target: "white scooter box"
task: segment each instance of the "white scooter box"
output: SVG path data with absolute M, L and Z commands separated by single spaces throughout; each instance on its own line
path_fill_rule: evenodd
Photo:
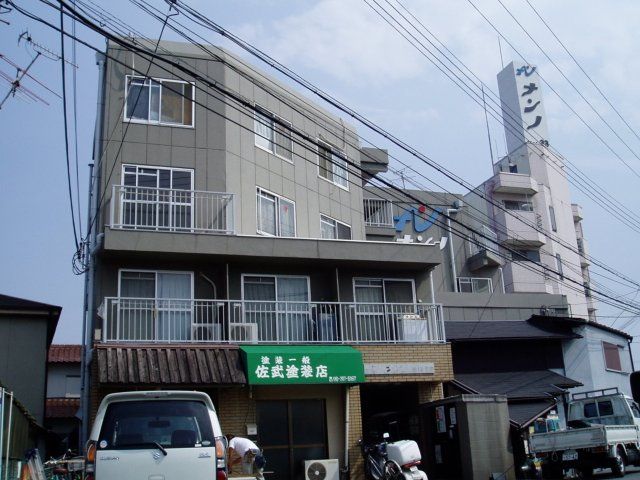
M 393 460 L 401 466 L 413 463 L 421 460 L 421 456 L 419 448 L 416 442 L 412 440 L 401 440 L 387 444 L 387 452 L 389 460 Z

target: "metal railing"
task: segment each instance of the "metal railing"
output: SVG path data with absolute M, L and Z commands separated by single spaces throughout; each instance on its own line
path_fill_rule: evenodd
M 162 299 L 111 297 L 105 299 L 101 312 L 103 319 L 102 342 L 205 342 L 228 343 L 343 343 L 352 344 L 375 343 L 445 343 L 444 325 L 441 305 L 415 303 L 368 303 L 217 300 Z
M 111 228 L 199 233 L 216 233 L 231 234 L 235 233 L 234 224 L 234 194 L 228 193 L 159 188 L 113 185 L 111 205 Z
M 392 207 L 392 202 L 382 199 L 376 199 L 367 198 L 363 199 L 365 224 L 366 226 L 381 227 L 393 227 L 394 225 Z

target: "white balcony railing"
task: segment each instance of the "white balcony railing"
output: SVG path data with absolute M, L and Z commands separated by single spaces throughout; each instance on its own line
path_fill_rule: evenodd
M 392 204 L 390 201 L 382 199 L 376 199 L 367 198 L 363 199 L 364 205 L 364 211 L 365 225 L 375 227 L 393 227 L 394 225 L 392 208 Z
M 445 341 L 442 306 L 433 304 L 391 303 L 297 302 L 224 300 L 195 300 L 110 297 L 105 300 L 100 312 L 103 319 L 102 342 L 205 342 L 228 343 L 343 343 L 352 344 L 375 343 L 441 343 Z
M 233 210 L 234 194 L 202 191 L 114 185 L 111 206 L 111 228 L 181 232 L 234 234 L 234 214 Z

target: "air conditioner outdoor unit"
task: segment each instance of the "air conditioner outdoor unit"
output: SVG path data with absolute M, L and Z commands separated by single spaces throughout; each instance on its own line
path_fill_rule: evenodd
M 192 324 L 192 340 L 197 341 L 220 341 L 222 337 L 221 331 L 222 331 L 220 324 Z
M 239 342 L 253 343 L 257 343 L 258 339 L 258 329 L 256 323 L 237 323 L 229 325 L 229 331 L 230 341 Z
M 305 480 L 339 480 L 339 463 L 338 459 L 324 459 L 320 460 L 305 460 Z
M 429 341 L 428 328 L 428 323 L 426 319 L 417 314 L 401 314 L 398 321 L 399 330 L 404 340 L 425 341 Z

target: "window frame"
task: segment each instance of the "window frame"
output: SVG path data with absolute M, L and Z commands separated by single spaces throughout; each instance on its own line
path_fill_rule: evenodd
M 168 126 L 182 128 L 195 128 L 195 94 L 196 89 L 195 82 L 191 82 L 182 80 L 163 78 L 147 77 L 125 74 L 124 100 L 123 119 L 124 122 L 149 125 Z M 184 85 L 188 84 L 192 86 L 191 111 L 191 124 L 164 122 L 162 120 L 162 98 L 163 82 L 179 83 Z M 143 86 L 146 86 L 148 80 L 150 86 L 152 81 L 160 84 L 158 114 L 158 121 L 148 119 L 150 116 L 151 101 L 149 97 L 149 103 L 147 119 L 131 118 L 127 116 L 127 105 L 129 90 L 134 79 L 143 80 Z M 180 95 L 183 99 L 183 105 L 186 97 Z
M 256 190 L 256 230 L 257 234 L 271 237 L 290 238 L 297 238 L 297 225 L 296 202 L 284 196 L 274 193 L 257 185 Z M 261 224 L 260 219 L 260 210 L 258 204 L 259 197 L 261 192 L 266 195 L 273 196 L 275 199 L 275 220 L 276 234 L 264 231 L 260 229 Z M 280 212 L 280 201 L 282 200 L 289 202 L 293 207 L 293 236 L 285 236 L 281 235 Z
M 190 288 L 191 292 L 189 301 L 194 301 L 194 271 L 170 270 L 140 269 L 132 268 L 118 268 L 118 298 L 122 298 L 121 291 L 122 273 L 130 272 L 137 273 L 154 273 L 154 295 L 153 299 L 157 300 L 162 298 L 158 296 L 158 282 L 157 278 L 158 274 L 188 274 L 190 277 Z M 187 299 L 179 299 L 183 301 Z M 130 298 L 136 298 L 135 296 Z
M 330 240 L 352 240 L 353 236 L 352 233 L 352 229 L 351 225 L 347 224 L 327 215 L 320 213 L 320 238 Z M 322 236 L 322 231 L 323 233 L 322 226 L 323 222 L 327 224 L 334 223 L 334 225 L 336 236 L 331 238 Z M 349 238 L 339 238 L 338 233 L 338 224 L 348 228 L 349 230 Z
M 493 291 L 493 286 L 492 279 L 488 277 L 457 277 L 459 293 L 488 293 L 492 294 L 494 290 Z M 479 281 L 482 280 L 486 280 L 489 288 L 487 292 L 479 292 L 475 290 L 474 285 L 474 281 Z M 471 284 L 471 292 L 463 292 L 461 288 L 461 284 L 462 282 Z
M 551 228 L 553 232 L 557 232 L 557 225 L 555 213 L 555 209 L 554 209 L 553 205 L 549 205 L 549 215 Z
M 353 303 L 357 304 L 356 297 L 356 281 L 364 281 L 371 282 L 373 281 L 380 282 L 380 287 L 382 290 L 383 304 L 392 304 L 396 302 L 387 302 L 385 286 L 385 282 L 408 282 L 411 284 L 412 294 L 412 304 L 417 304 L 417 295 L 415 285 L 415 280 L 412 278 L 402 278 L 380 277 L 352 277 L 352 285 Z M 361 287 L 374 286 L 376 285 L 359 285 Z
M 609 342 L 602 340 L 602 347 L 605 370 L 618 373 L 624 373 L 622 362 L 622 358 L 619 352 L 625 348 L 622 347 L 614 343 Z M 611 347 L 615 347 L 615 350 L 617 353 L 617 361 L 619 365 L 619 369 L 613 368 L 616 366 L 609 366 L 607 359 L 607 346 L 611 346 L 609 348 L 610 351 L 614 351 Z
M 272 300 L 264 300 L 264 302 L 279 302 L 286 303 L 286 301 L 278 300 L 278 278 L 295 279 L 305 279 L 307 286 L 307 292 L 309 300 L 306 303 L 312 303 L 311 296 L 311 291 L 310 276 L 308 275 L 281 274 L 261 273 L 241 273 L 241 297 L 242 301 L 245 301 L 245 279 L 248 277 L 260 277 L 273 279 L 274 283 L 274 290 L 275 298 Z M 301 301 L 293 303 L 305 303 Z
M 503 200 L 503 205 L 505 209 L 510 211 L 529 212 L 534 212 L 534 206 L 532 201 L 526 200 Z M 515 206 L 517 203 L 518 208 L 511 208 L 507 205 Z M 531 206 L 526 208 L 522 208 L 524 204 L 525 205 Z
M 289 163 L 294 164 L 293 153 L 292 123 L 267 109 L 255 103 L 254 118 L 254 146 L 275 156 Z M 288 125 L 288 137 L 291 142 L 290 152 L 291 154 L 291 158 L 282 155 L 277 152 L 276 143 L 276 135 L 277 133 L 276 124 L 273 120 L 274 118 Z M 258 118 L 258 114 L 270 118 L 271 121 L 268 127 L 271 133 L 271 137 L 268 141 L 272 148 L 267 148 L 257 143 L 257 138 L 264 138 L 260 136 L 256 130 L 256 122 L 259 122 Z
M 349 191 L 349 173 L 347 161 L 340 158 L 338 159 L 344 163 L 344 167 L 340 167 L 333 163 L 332 159 L 330 160 L 331 166 L 331 178 L 328 178 L 322 175 L 322 169 L 320 166 L 321 155 L 320 150 L 322 148 L 331 152 L 331 156 L 334 157 L 334 152 L 338 152 L 345 157 L 347 156 L 345 152 L 326 141 L 319 138 L 317 138 L 316 143 L 317 164 L 318 170 L 318 177 L 346 191 Z M 344 171 L 344 177 L 337 176 L 344 179 L 345 185 L 340 184 L 333 179 L 336 174 L 334 171 L 334 167 L 342 168 Z M 326 168 L 324 168 L 325 171 L 330 171 Z

